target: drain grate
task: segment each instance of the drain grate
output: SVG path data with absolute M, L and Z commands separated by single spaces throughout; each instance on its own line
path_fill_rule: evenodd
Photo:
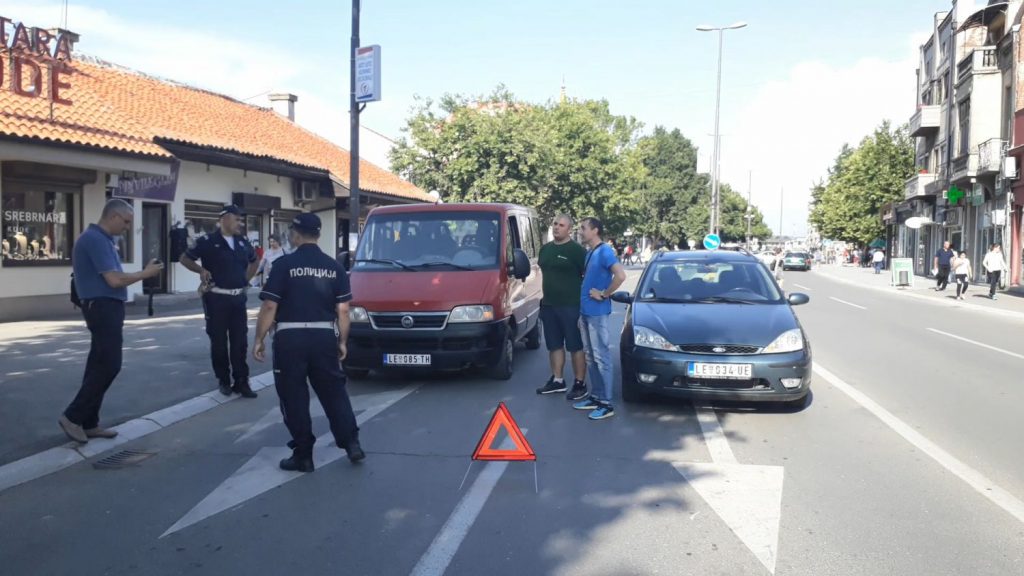
M 130 450 L 123 450 L 99 460 L 92 465 L 97 469 L 119 469 L 136 465 L 142 461 L 155 455 L 157 452 L 149 452 Z

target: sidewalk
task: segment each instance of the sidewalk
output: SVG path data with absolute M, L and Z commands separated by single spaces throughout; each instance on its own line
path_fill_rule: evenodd
M 823 264 L 814 268 L 813 273 L 828 277 L 841 282 L 868 289 L 899 294 L 940 305 L 958 306 L 993 313 L 1011 315 L 1024 321 L 1024 293 L 1016 290 L 998 291 L 995 302 L 988 298 L 988 285 L 972 284 L 961 302 L 955 299 L 956 287 L 952 282 L 944 292 L 935 291 L 936 279 L 919 276 L 914 276 L 913 287 L 898 287 L 890 285 L 891 274 L 887 269 L 877 276 L 871 268 L 828 265 Z M 787 272 L 786 279 L 787 288 L 791 289 L 793 282 L 799 282 L 799 275 Z

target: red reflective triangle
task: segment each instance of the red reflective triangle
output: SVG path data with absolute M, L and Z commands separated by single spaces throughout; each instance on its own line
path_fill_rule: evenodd
M 499 461 L 536 461 L 536 455 L 520 429 L 513 419 L 504 403 L 499 404 L 476 448 L 472 457 L 473 460 Z M 515 445 L 514 449 L 509 450 L 495 449 L 491 447 L 499 431 L 503 426 Z

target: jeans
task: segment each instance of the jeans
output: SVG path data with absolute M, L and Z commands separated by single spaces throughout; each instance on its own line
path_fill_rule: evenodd
M 91 336 L 91 344 L 80 389 L 76 396 L 64 413 L 68 420 L 87 429 L 98 428 L 100 410 L 105 394 L 121 369 L 122 365 L 123 327 L 125 315 L 124 302 L 119 300 L 104 298 L 83 301 L 82 313 Z
M 580 321 L 580 330 L 586 355 L 588 367 L 588 372 L 591 382 L 591 394 L 599 402 L 611 405 L 613 396 L 613 370 L 610 346 L 609 323 L 610 315 L 592 316 L 582 315 Z
M 880 274 L 884 266 L 884 262 L 875 262 L 874 264 L 875 274 Z
M 1002 273 L 1001 269 L 996 271 L 992 271 L 988 273 L 988 277 L 990 286 L 989 296 L 994 297 L 999 286 Z
M 957 283 L 957 298 L 963 294 L 967 291 L 969 284 L 967 277 L 967 274 L 956 274 L 955 276 Z
M 937 280 L 936 288 L 939 290 L 945 290 L 948 285 L 951 268 L 949 265 L 940 265 L 938 268 L 936 280 Z

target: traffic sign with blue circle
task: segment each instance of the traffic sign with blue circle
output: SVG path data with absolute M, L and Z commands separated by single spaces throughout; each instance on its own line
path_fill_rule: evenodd
M 720 237 L 716 234 L 709 234 L 704 237 L 703 241 L 703 245 L 705 249 L 710 250 L 716 250 L 720 247 L 721 243 Z

